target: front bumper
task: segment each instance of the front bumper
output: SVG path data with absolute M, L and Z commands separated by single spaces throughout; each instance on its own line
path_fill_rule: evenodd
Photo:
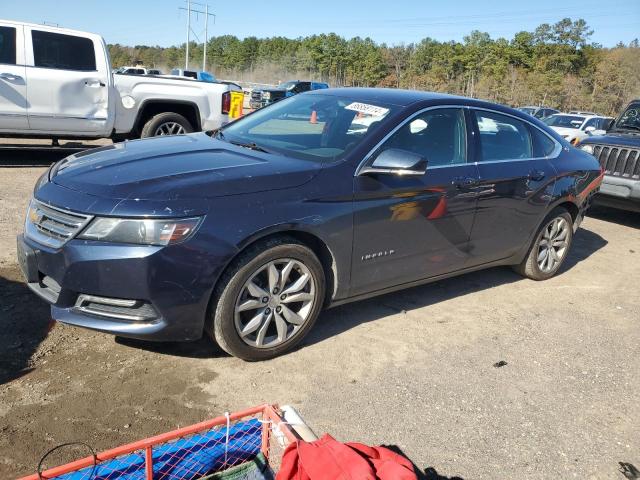
M 609 175 L 605 175 L 601 186 L 599 195 L 596 197 L 595 202 L 601 205 L 607 206 L 640 212 L 640 181 L 622 177 Z
M 215 264 L 197 240 L 197 236 L 183 244 L 165 247 L 112 244 L 73 239 L 57 250 L 42 245 L 20 235 L 18 239 L 18 257 L 29 288 L 40 297 L 51 304 L 52 318 L 60 322 L 122 336 L 147 340 L 168 341 L 182 341 L 195 340 L 202 337 L 211 291 L 222 266 L 210 267 Z M 116 305 L 132 305 L 130 309 L 120 306 L 107 306 L 81 302 L 96 298 L 116 300 Z

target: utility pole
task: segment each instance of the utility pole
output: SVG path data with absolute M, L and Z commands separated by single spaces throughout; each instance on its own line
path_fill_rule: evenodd
M 205 5 L 205 33 L 204 37 L 203 54 L 203 68 L 202 66 L 203 71 L 206 71 L 206 55 L 207 51 L 208 35 L 208 20 L 209 14 L 208 12 L 209 4 Z
M 191 16 L 191 0 L 187 0 L 187 34 L 186 49 L 185 66 L 185 70 L 188 70 L 189 66 L 189 48 L 190 40 L 191 22 L 190 24 Z
M 192 1 L 193 0 L 186 0 L 187 4 L 187 8 L 181 7 L 178 9 L 187 11 L 187 39 L 186 48 L 185 69 L 189 69 L 189 46 L 191 32 L 195 35 L 198 41 L 200 40 L 197 34 L 193 30 L 191 26 L 191 14 L 193 13 L 205 15 L 205 23 L 203 57 L 203 70 L 206 70 L 206 60 L 208 37 L 208 18 L 213 16 L 215 24 L 215 14 L 209 13 L 209 5 Z M 204 7 L 204 11 L 200 10 L 196 10 L 192 8 L 192 5 L 196 5 Z

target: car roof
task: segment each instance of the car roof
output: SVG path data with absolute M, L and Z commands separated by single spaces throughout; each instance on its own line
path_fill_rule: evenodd
M 345 97 L 349 97 L 355 101 L 366 102 L 380 102 L 400 106 L 407 106 L 420 101 L 450 100 L 454 99 L 459 100 L 467 100 L 473 103 L 474 99 L 440 93 L 386 88 L 370 88 L 349 87 L 345 88 L 331 88 L 304 93 L 311 95 L 332 95 Z

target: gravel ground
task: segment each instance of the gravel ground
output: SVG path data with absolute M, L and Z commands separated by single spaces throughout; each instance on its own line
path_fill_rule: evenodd
M 14 245 L 33 184 L 45 167 L 0 168 L 0 375 L 0 479 L 33 472 L 42 453 L 62 442 L 81 440 L 104 449 L 255 404 L 273 402 L 294 404 L 317 433 L 328 432 L 339 439 L 397 446 L 431 479 L 624 479 L 619 461 L 640 467 L 640 402 L 636 390 L 640 361 L 640 214 L 596 209 L 577 234 L 570 257 L 560 275 L 546 282 L 525 281 L 506 268 L 492 269 L 325 311 L 303 347 L 288 355 L 263 363 L 245 363 L 215 351 L 207 341 L 184 344 L 153 344 L 121 340 L 106 335 L 50 323 L 47 306 L 25 289 L 15 264 Z M 35 154 L 21 160 L 18 152 L 3 150 L 0 158 L 7 163 L 29 163 Z M 46 163 L 48 153 L 37 154 Z

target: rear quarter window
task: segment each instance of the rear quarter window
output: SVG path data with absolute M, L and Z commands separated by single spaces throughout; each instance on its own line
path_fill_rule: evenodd
M 34 66 L 44 68 L 79 71 L 96 71 L 96 60 L 93 40 L 83 37 L 33 30 L 32 35 L 34 58 Z
M 530 129 L 533 142 L 534 155 L 536 158 L 547 157 L 551 156 L 554 152 L 556 148 L 556 142 L 537 128 L 530 126 L 529 129 Z

